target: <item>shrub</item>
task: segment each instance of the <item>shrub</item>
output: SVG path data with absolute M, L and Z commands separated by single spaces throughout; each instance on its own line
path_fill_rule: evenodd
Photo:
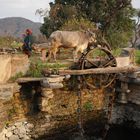
M 140 64 L 140 50 L 136 50 L 135 53 L 135 60 L 136 64 Z
M 64 64 L 58 63 L 50 64 L 46 62 L 47 63 L 41 63 L 43 62 L 39 60 L 36 62 L 31 62 L 30 67 L 26 75 L 26 76 L 37 77 L 43 77 L 42 72 L 42 70 L 46 68 L 49 69 L 53 69 L 58 70 L 59 68 L 66 67 L 66 65 Z
M 93 103 L 89 101 L 85 103 L 84 106 L 83 106 L 86 111 L 92 111 L 93 109 Z
M 30 66 L 29 70 L 27 72 L 26 76 L 38 77 L 42 77 L 41 71 L 43 67 L 42 66 L 40 63 L 31 63 Z
M 20 72 L 15 75 L 16 76 L 11 77 L 9 81 L 12 82 L 14 82 L 19 78 L 23 77 L 23 73 L 21 72 Z

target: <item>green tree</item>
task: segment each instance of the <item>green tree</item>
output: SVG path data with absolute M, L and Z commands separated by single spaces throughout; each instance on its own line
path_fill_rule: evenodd
M 50 9 L 51 8 L 49 12 L 49 15 L 44 18 L 44 23 L 40 30 L 42 30 L 40 31 L 48 37 L 53 31 L 54 31 L 59 29 L 64 23 L 64 22 L 68 21 L 68 20 L 76 17 L 77 13 L 77 11 L 75 7 L 70 5 L 63 4 L 60 2 L 58 2 L 58 0 L 55 1 L 57 2 L 53 3 L 51 1 L 50 5 Z
M 70 30 L 68 31 L 77 30 L 81 30 L 82 31 L 88 29 L 92 29 L 93 31 L 97 30 L 96 27 L 95 23 L 92 22 L 86 19 L 82 18 L 78 19 L 77 18 L 73 18 L 69 20 L 64 23 L 60 28 L 60 30 Z
M 133 34 L 132 38 L 130 38 L 131 47 L 138 47 L 136 46 L 140 44 L 137 44 L 138 39 L 139 41 L 140 35 L 140 9 L 136 9 L 135 12 L 135 17 L 133 30 Z
M 62 29 L 66 23 L 72 23 L 68 21 L 70 21 L 75 20 L 80 21 L 82 18 L 93 23 L 97 23 L 98 24 L 103 36 L 110 42 L 112 47 L 124 47 L 129 39 L 132 35 L 133 24 L 133 20 L 130 18 L 133 17 L 134 11 L 131 4 L 131 0 L 80 0 L 54 0 L 56 1 L 50 3 L 50 10 L 48 15 L 44 19 L 44 23 L 41 28 L 41 32 L 47 36 L 48 36 L 54 31 L 60 29 Z M 116 42 L 116 38 L 120 40 L 117 40 Z

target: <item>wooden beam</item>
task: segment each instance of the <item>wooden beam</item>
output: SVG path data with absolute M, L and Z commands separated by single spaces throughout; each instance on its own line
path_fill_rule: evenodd
M 130 73 L 138 71 L 140 71 L 140 67 L 134 66 L 127 66 L 123 67 L 114 67 L 98 68 L 91 69 L 79 70 L 62 70 L 54 71 L 60 75 L 79 75 L 94 74 L 100 74 L 115 73 Z M 52 74 L 53 74 L 53 71 L 46 69 L 44 69 L 43 72 L 45 75 Z
M 124 67 L 115 67 L 99 68 L 92 69 L 80 70 L 59 70 L 57 71 L 44 69 L 43 72 L 45 76 L 48 75 L 54 74 L 55 72 L 55 74 L 64 75 L 78 75 L 93 74 L 100 74 L 115 73 L 131 73 L 140 71 L 140 67 L 134 66 L 126 66 Z M 46 77 L 34 78 L 36 77 L 25 77 L 21 78 L 18 78 L 16 81 L 16 82 L 21 83 L 31 82 L 35 81 L 39 81 L 46 80 Z
M 53 75 L 49 77 L 22 77 L 17 79 L 16 82 L 19 83 L 33 82 L 39 82 L 45 80 L 47 80 L 49 84 L 50 83 L 58 83 L 62 82 L 65 77 L 64 76 L 54 75 L 53 77 Z
M 41 81 L 46 79 L 46 77 L 34 78 L 36 77 L 21 77 L 23 78 L 19 78 L 15 81 L 18 83 L 24 83 L 28 82 Z

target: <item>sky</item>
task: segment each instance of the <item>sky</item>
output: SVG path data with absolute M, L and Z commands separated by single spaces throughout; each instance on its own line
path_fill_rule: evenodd
M 39 15 L 35 15 L 36 10 L 41 8 L 44 9 L 46 8 L 49 9 L 49 2 L 54 1 L 52 0 L 0 0 L 0 18 L 11 17 L 23 17 L 30 20 L 37 22 L 43 22 L 43 20 L 41 19 Z M 132 3 L 133 7 L 138 8 L 140 8 L 140 0 L 132 0 Z
M 0 0 L 0 18 L 11 17 L 23 17 L 30 20 L 37 22 L 42 22 L 39 20 L 41 20 L 39 15 L 35 15 L 36 10 L 41 8 L 45 9 L 45 8 L 49 9 L 49 2 L 54 1 L 52 0 Z

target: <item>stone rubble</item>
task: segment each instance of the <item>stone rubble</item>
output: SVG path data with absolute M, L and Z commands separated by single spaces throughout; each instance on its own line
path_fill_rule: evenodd
M 31 132 L 33 131 L 34 125 L 30 123 L 26 122 L 16 122 L 15 124 L 7 126 L 5 126 L 0 134 L 0 140 L 30 140 L 32 139 L 30 133 Z

